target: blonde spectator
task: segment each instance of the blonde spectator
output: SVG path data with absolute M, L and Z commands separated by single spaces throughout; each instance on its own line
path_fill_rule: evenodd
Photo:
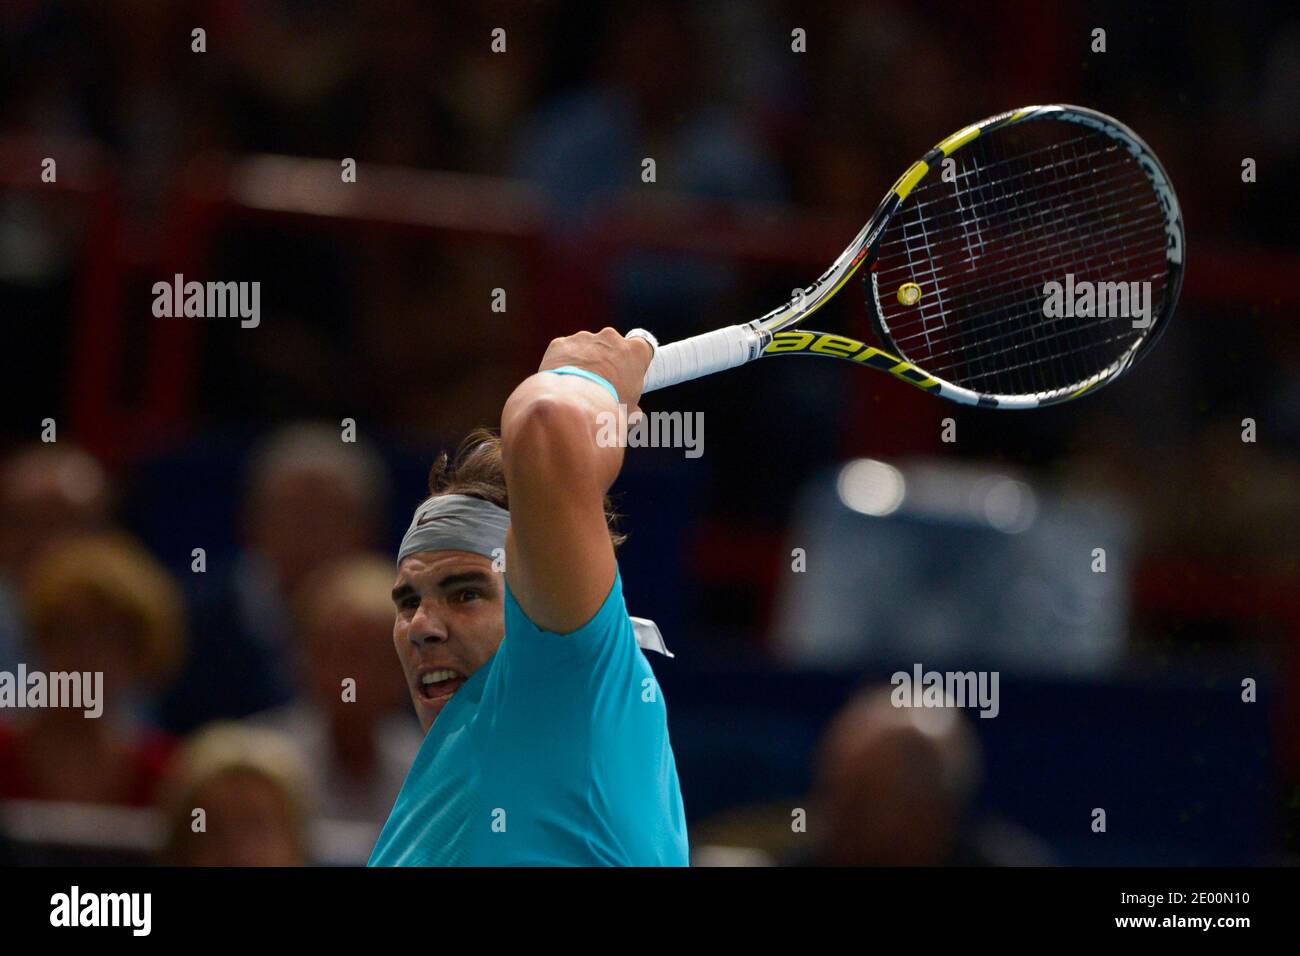
M 138 805 L 150 804 L 173 747 L 173 740 L 141 721 L 138 707 L 144 694 L 161 686 L 177 668 L 185 648 L 183 603 L 178 586 L 162 567 L 135 540 L 119 533 L 69 538 L 45 551 L 26 574 L 24 602 L 35 660 L 24 662 L 30 670 L 90 674 L 100 688 L 102 713 L 92 717 L 79 707 L 44 707 L 13 712 L 24 716 L 17 725 L 0 725 L 0 797 Z
M 308 863 L 308 798 L 306 769 L 289 740 L 272 731 L 230 722 L 218 722 L 203 729 L 188 740 L 179 753 L 163 790 L 160 807 L 164 820 L 164 841 L 158 862 L 175 866 L 300 866 Z

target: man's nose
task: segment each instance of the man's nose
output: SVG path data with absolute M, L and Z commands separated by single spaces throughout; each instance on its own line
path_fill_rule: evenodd
M 425 631 L 423 632 L 416 632 L 413 628 L 408 637 L 412 644 L 417 647 L 424 645 L 430 645 L 442 643 L 446 640 L 446 633 Z
M 408 638 L 413 645 L 417 647 L 428 644 L 438 643 L 447 640 L 447 629 L 441 620 L 427 606 L 422 605 L 412 620 L 408 634 Z

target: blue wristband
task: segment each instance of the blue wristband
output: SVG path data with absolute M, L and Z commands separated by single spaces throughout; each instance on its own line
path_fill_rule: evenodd
M 595 373 L 573 366 L 563 366 L 557 368 L 545 370 L 550 373 L 565 375 L 575 375 L 586 379 L 602 386 L 610 392 L 616 402 L 619 402 L 619 397 L 615 388 L 609 381 Z

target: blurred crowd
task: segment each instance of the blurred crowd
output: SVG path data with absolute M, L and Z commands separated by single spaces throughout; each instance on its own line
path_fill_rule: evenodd
M 155 808 L 162 820 L 153 859 L 167 865 L 292 866 L 314 861 L 312 820 L 349 823 L 364 850 L 384 821 L 421 740 L 392 652 L 391 561 L 370 549 L 378 533 L 374 507 L 387 491 L 382 465 L 364 446 L 342 443 L 328 427 L 299 424 L 276 431 L 253 457 L 244 500 L 243 548 L 225 572 L 212 575 L 198 558 L 188 580 L 169 571 L 115 519 L 113 481 L 96 460 L 80 447 L 58 443 L 21 449 L 0 466 L 0 670 L 16 672 L 20 664 L 51 672 L 104 674 L 102 715 L 88 720 L 79 709 L 49 707 L 0 723 L 0 799 Z M 978 743 L 958 708 L 915 712 L 892 705 L 888 688 L 858 692 L 827 728 L 818 752 L 811 802 L 824 822 L 817 840 L 798 844 L 780 824 L 786 814 L 745 807 L 706 826 L 696 861 L 700 865 L 984 865 L 1050 863 L 1051 852 L 1011 824 L 968 816 L 981 773 Z
M 1174 592 L 1205 591 L 1193 610 L 1139 597 L 1133 635 L 1166 661 L 1193 647 L 1257 644 L 1294 661 L 1300 616 L 1243 614 L 1224 581 L 1264 569 L 1283 591 L 1300 582 L 1300 343 L 1287 316 L 1286 271 L 1233 302 L 1199 266 L 1224 249 L 1295 255 L 1300 239 L 1290 199 L 1300 164 L 1300 19 L 1282 6 L 1207 7 L 1187 16 L 1179 5 L 849 2 L 446 3 L 415 0 L 193 0 L 175 3 L 18 0 L 0 5 L 0 136 L 97 143 L 122 178 L 127 226 L 114 251 L 133 273 L 121 295 L 127 353 L 142 335 L 177 192 L 195 160 L 271 153 L 332 159 L 507 177 L 533 185 L 551 200 L 540 256 L 489 239 L 273 222 L 224 223 L 200 263 L 210 276 L 263 281 L 265 320 L 255 336 L 208 331 L 192 374 L 195 404 L 183 430 L 147 453 L 201 446 L 233 433 L 257 439 L 239 485 L 191 474 L 196 499 L 235 517 L 228 548 L 187 566 L 138 508 L 140 466 L 106 435 L 64 427 L 54 445 L 33 445 L 40 419 L 70 420 L 85 221 L 26 192 L 0 190 L 0 313 L 32 320 L 6 324 L 5 375 L 17 396 L 0 411 L 0 671 L 27 659 L 53 669 L 103 671 L 109 704 L 98 722 L 52 710 L 0 723 L 0 798 L 156 806 L 168 820 L 159 859 L 198 863 L 305 863 L 314 819 L 378 828 L 420 741 L 391 648 L 392 519 L 420 489 L 394 475 L 375 451 L 310 422 L 351 417 L 419 444 L 423 458 L 470 427 L 496 423 L 502 402 L 549 337 L 583 327 L 646 325 L 665 340 L 764 312 L 821 270 L 630 247 L 594 265 L 589 230 L 653 155 L 663 189 L 712 201 L 782 202 L 856 223 L 911 160 L 944 134 L 983 116 L 1030 102 L 1075 101 L 1113 113 L 1140 131 L 1164 160 L 1187 214 L 1190 270 L 1184 306 L 1142 373 L 1091 400 L 1006 424 L 829 367 L 777 368 L 742 380 L 744 401 L 688 386 L 673 401 L 709 412 L 709 452 L 689 474 L 680 464 L 641 501 L 643 538 L 660 549 L 644 562 L 675 595 L 689 640 L 762 644 L 791 492 L 818 469 L 853 455 L 952 455 L 1007 464 L 1043 482 L 1102 488 L 1130 503 L 1145 555 Z M 878 831 L 846 818 L 822 862 L 987 861 L 987 828 L 956 831 L 978 777 L 978 750 L 960 722 L 936 728 L 891 716 L 868 691 L 827 731 L 813 796 L 822 806 L 879 805 Z M 799 860 L 748 828 L 742 841 L 769 861 Z M 689 540 L 660 541 L 652 524 L 671 525 L 690 507 Z M 1020 862 L 1044 858 L 1031 841 L 1002 832 Z M 1089 57 L 1086 38 L 1097 24 L 1108 28 L 1108 53 Z M 958 415 L 960 442 L 940 446 L 938 420 Z M 194 840 L 190 809 L 202 805 L 212 839 Z M 494 287 L 511 290 L 508 314 L 486 308 Z M 1257 182 L 1240 182 L 1243 154 L 1258 160 Z M 694 579 L 680 593 L 667 577 L 677 564 Z M 791 54 L 792 29 L 806 30 L 807 53 Z M 914 841 L 881 845 L 881 833 L 907 830 Z M 1244 417 L 1257 421 L 1257 442 L 1240 441 Z M 191 52 L 193 28 L 206 29 L 206 53 Z M 834 303 L 851 330 L 862 309 Z M 504 55 L 490 46 L 495 27 L 506 29 Z
M 167 569 L 115 519 L 113 481 L 84 449 L 59 443 L 23 449 L 6 459 L 0 472 L 0 669 L 15 673 L 21 662 L 34 671 L 104 674 L 103 714 L 87 720 L 81 710 L 50 707 L 15 713 L 26 719 L 0 721 L 0 799 L 158 807 L 168 814 L 166 857 L 174 863 L 281 864 L 306 860 L 306 822 L 317 817 L 358 825 L 357 833 L 376 836 L 419 745 L 420 736 L 391 647 L 393 561 L 374 552 L 376 507 L 385 494 L 384 470 L 371 451 L 340 442 L 329 430 L 302 424 L 274 434 L 252 461 L 244 507 L 244 547 L 225 570 L 208 571 L 200 555 L 187 582 Z M 207 839 L 194 839 L 190 815 L 196 806 L 205 809 Z

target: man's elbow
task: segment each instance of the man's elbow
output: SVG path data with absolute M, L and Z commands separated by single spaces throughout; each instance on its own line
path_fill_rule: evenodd
M 558 467 L 573 464 L 573 458 L 591 454 L 595 451 L 590 410 L 567 397 L 542 392 L 525 396 L 513 395 L 503 411 L 501 430 L 503 455 L 508 467 L 512 460 L 527 461 L 533 469 L 553 463 Z

